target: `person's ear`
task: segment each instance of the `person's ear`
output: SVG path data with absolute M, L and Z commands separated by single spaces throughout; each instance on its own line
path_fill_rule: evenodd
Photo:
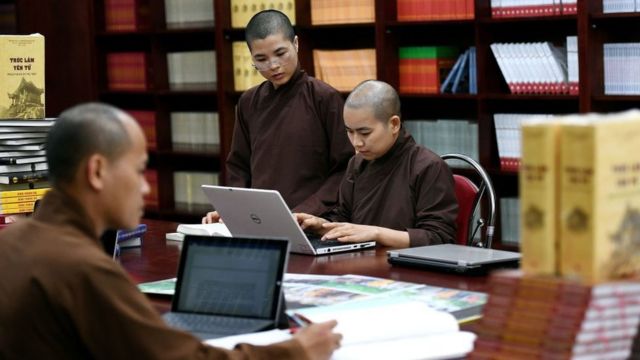
M 297 52 L 298 52 L 299 44 L 298 36 L 296 34 L 294 37 L 293 44 L 296 51 Z
M 88 183 L 92 189 L 97 190 L 103 190 L 105 185 L 105 177 L 107 169 L 108 164 L 108 160 L 102 155 L 98 154 L 94 154 L 89 157 L 87 161 L 86 172 L 86 178 Z
M 399 116 L 395 115 L 393 115 L 389 120 L 389 126 L 391 127 L 392 133 L 396 134 L 397 133 L 398 133 L 401 127 L 401 120 Z

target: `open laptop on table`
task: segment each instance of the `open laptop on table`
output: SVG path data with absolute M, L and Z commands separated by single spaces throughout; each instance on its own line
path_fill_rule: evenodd
M 284 303 L 282 293 L 282 281 L 288 257 L 288 241 L 283 239 L 211 237 L 186 235 L 184 240 L 178 272 L 175 293 L 173 297 L 171 311 L 163 316 L 166 322 L 171 326 L 188 331 L 203 339 L 208 339 L 276 328 Z
M 433 268 L 448 270 L 459 272 L 477 271 L 490 268 L 504 266 L 517 266 L 521 257 L 520 253 L 514 252 L 451 244 L 442 244 L 438 245 L 425 246 L 395 250 L 391 250 L 387 252 L 388 262 L 394 265 L 404 265 Z
M 209 185 L 202 185 L 202 189 L 209 200 L 224 220 L 225 225 L 234 236 L 274 237 L 290 239 L 290 252 L 313 255 L 321 255 L 367 248 L 375 247 L 375 241 L 359 243 L 345 243 L 335 240 L 321 241 L 319 237 L 308 237 L 300 227 L 278 191 L 272 190 L 226 187 Z

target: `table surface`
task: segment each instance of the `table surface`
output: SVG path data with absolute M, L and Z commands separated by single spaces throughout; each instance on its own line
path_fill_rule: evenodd
M 370 276 L 457 289 L 487 292 L 487 276 L 481 275 L 468 276 L 454 273 L 438 272 L 406 267 L 392 266 L 387 262 L 386 252 L 389 248 L 381 247 L 373 249 L 346 253 L 321 256 L 290 254 L 287 272 L 292 273 L 335 275 L 353 274 Z M 126 249 L 121 251 L 120 262 L 134 280 L 138 283 L 166 279 L 176 276 L 182 242 L 165 240 L 165 234 L 169 232 L 175 232 L 178 224 L 174 222 L 145 219 L 142 222 L 149 227 L 143 239 L 143 244 L 141 248 Z M 170 306 L 170 297 L 164 296 L 150 296 L 151 300 L 160 311 L 167 311 Z

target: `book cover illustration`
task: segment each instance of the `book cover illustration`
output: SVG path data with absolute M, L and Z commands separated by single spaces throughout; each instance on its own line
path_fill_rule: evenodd
M 45 68 L 44 37 L 38 33 L 30 35 L 0 35 L 0 118 L 40 119 L 45 117 Z

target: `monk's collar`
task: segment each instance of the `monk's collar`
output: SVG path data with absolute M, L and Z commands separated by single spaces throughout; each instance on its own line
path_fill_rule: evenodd
M 303 79 L 306 74 L 303 70 L 301 70 L 299 64 L 292 76 L 287 83 L 286 83 L 282 85 L 277 88 L 274 87 L 273 83 L 269 82 L 269 89 L 273 92 L 281 92 L 292 87 L 301 80 Z
M 374 160 L 370 161 L 370 163 L 375 164 L 385 164 L 388 160 L 393 158 L 397 153 L 401 151 L 411 138 L 409 134 L 405 130 L 403 126 L 399 132 L 398 137 L 390 149 L 382 156 Z

